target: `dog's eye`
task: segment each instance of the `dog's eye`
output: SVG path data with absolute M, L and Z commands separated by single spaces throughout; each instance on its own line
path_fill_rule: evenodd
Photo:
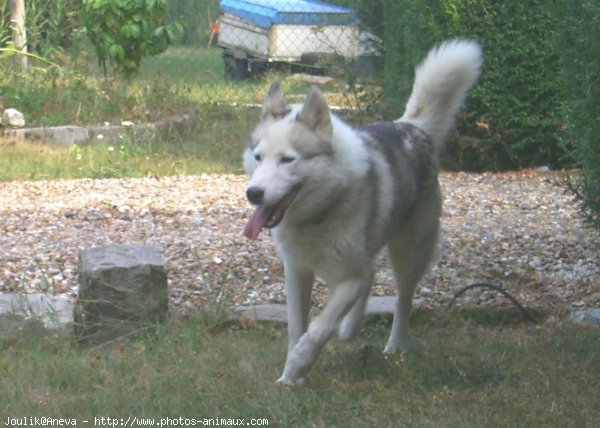
M 260 162 L 261 160 L 261 156 L 260 154 L 256 154 L 255 153 L 254 158 L 257 162 Z
M 282 156 L 280 160 L 280 163 L 283 164 L 288 164 L 293 162 L 297 159 L 295 157 L 291 156 Z

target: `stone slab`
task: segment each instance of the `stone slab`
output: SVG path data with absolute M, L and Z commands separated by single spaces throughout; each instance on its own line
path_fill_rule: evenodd
M 172 132 L 181 133 L 190 132 L 195 122 L 195 116 L 190 113 L 148 124 L 123 124 L 119 125 L 77 126 L 68 125 L 64 126 L 5 129 L 0 131 L 0 135 L 32 142 L 51 142 L 67 146 L 78 144 L 91 144 L 99 142 L 121 143 L 124 137 L 128 137 L 134 140 L 144 140 L 156 135 L 167 135 Z
M 591 309 L 580 310 L 576 311 L 571 314 L 571 318 L 575 323 L 583 325 L 589 325 L 593 326 L 600 327 L 600 308 L 595 308 Z
M 54 296 L 43 294 L 30 294 L 28 295 L 7 293 L 0 295 L 0 313 L 8 313 L 13 312 L 19 314 L 35 315 L 40 317 L 48 328 L 55 328 L 60 325 L 73 322 L 73 315 L 74 303 L 66 296 Z M 235 313 L 240 316 L 253 320 L 262 321 L 287 322 L 286 304 L 264 304 L 262 305 L 244 306 L 236 308 Z M 369 300 L 367 306 L 367 314 L 393 314 L 396 298 L 389 296 L 372 296 Z
M 287 323 L 287 319 L 286 304 L 264 304 L 262 305 L 242 306 L 235 309 L 235 314 L 241 317 L 257 321 L 270 321 Z
M 239 315 L 243 317 L 258 321 L 264 321 L 287 322 L 286 304 L 262 304 L 264 305 L 243 306 L 237 308 L 235 312 Z M 371 296 L 368 301 L 366 311 L 367 315 L 378 315 L 393 314 L 395 310 L 396 297 L 390 296 Z M 415 301 L 413 306 L 418 307 L 421 302 Z
M 2 293 L 0 296 L 0 314 L 6 313 L 10 313 L 28 318 L 36 318 L 43 322 L 45 327 L 49 329 L 58 329 L 60 326 L 73 321 L 73 314 L 74 304 L 69 297 L 62 295 L 53 295 L 41 293 L 26 294 L 14 293 Z

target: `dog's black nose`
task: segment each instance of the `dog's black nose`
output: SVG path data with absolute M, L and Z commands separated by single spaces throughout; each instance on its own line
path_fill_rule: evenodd
M 256 187 L 249 187 L 246 192 L 247 198 L 252 204 L 258 205 L 262 203 L 264 195 L 264 191 L 262 188 Z

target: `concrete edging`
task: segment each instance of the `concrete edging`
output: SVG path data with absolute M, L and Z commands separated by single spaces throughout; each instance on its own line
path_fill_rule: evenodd
M 73 322 L 73 311 L 75 307 L 73 300 L 65 295 L 52 295 L 41 293 L 26 294 L 14 293 L 0 293 L 0 314 L 12 313 L 26 318 L 35 317 L 39 318 L 48 329 L 57 329 L 66 324 Z M 259 305 L 242 306 L 234 309 L 231 315 L 231 319 L 247 318 L 254 321 L 269 321 L 287 323 L 286 304 L 261 304 Z M 368 301 L 366 315 L 393 315 L 397 298 L 393 296 L 371 296 Z M 577 324 L 594 325 L 600 327 L 600 307 L 573 312 L 570 316 L 571 320 Z M 423 300 L 415 299 L 413 306 L 418 309 L 422 304 Z
M 40 318 L 48 329 L 56 329 L 63 325 L 73 322 L 73 311 L 76 305 L 73 300 L 65 295 L 52 295 L 41 293 L 24 294 L 16 293 L 0 293 L 0 313 L 13 313 L 27 318 L 34 317 Z M 233 319 L 246 318 L 256 321 L 264 321 L 287 322 L 286 304 L 262 304 L 260 305 L 242 306 L 234 309 L 231 315 Z M 396 298 L 371 296 L 368 301 L 367 314 L 393 314 Z
M 53 142 L 64 146 L 92 144 L 99 142 L 109 142 L 113 143 L 120 142 L 126 135 L 133 140 L 150 138 L 156 136 L 168 136 L 173 133 L 181 133 L 190 132 L 196 122 L 196 115 L 189 113 L 148 124 L 136 124 L 125 122 L 120 125 L 72 126 L 20 128 L 4 128 L 1 132 L 0 136 L 32 142 Z

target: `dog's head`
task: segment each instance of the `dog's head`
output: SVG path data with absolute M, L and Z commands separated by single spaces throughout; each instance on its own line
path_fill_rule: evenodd
M 250 177 L 246 193 L 249 201 L 257 207 L 246 226 L 244 232 L 245 236 L 254 240 L 264 228 L 273 228 L 281 222 L 284 216 L 310 184 L 311 169 L 318 168 L 319 160 L 331 156 L 331 141 L 333 130 L 331 115 L 326 102 L 320 90 L 315 87 L 311 89 L 302 105 L 291 108 L 287 106 L 283 93 L 278 82 L 274 82 L 268 90 L 259 123 L 252 133 L 244 154 L 244 166 Z

